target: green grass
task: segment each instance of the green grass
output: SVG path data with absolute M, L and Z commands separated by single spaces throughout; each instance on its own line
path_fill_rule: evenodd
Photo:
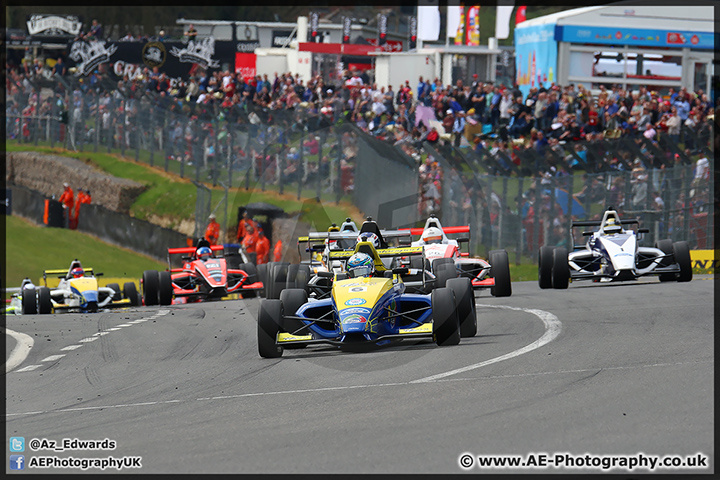
M 148 269 L 163 270 L 168 266 L 164 263 L 158 262 L 146 256 L 104 242 L 92 236 L 73 230 L 40 226 L 18 217 L 5 216 L 6 228 L 5 279 L 8 287 L 19 287 L 23 278 L 28 277 L 34 282 L 41 280 L 44 269 L 67 269 L 73 259 L 78 258 L 84 266 L 93 268 L 94 272 L 101 272 L 106 277 L 125 277 L 137 280 L 141 278 L 143 271 Z
M 65 156 L 78 159 L 88 164 L 93 165 L 110 175 L 135 181 L 147 187 L 131 207 L 130 214 L 142 220 L 149 220 L 152 215 L 163 217 L 173 223 L 178 223 L 182 220 L 194 218 L 196 205 L 197 189 L 187 177 L 183 179 L 171 173 L 167 173 L 159 166 L 152 167 L 147 164 L 129 159 L 127 155 L 131 153 L 127 151 L 124 158 L 116 154 L 85 152 L 71 152 L 58 147 L 38 146 L 20 143 L 16 141 L 7 141 L 6 152 L 34 151 Z M 235 187 L 229 190 L 228 215 L 230 226 L 234 227 L 238 207 L 257 202 L 265 202 L 278 206 L 290 215 L 301 214 L 301 220 L 320 226 L 328 225 L 332 222 L 341 222 L 348 216 L 357 222 L 363 221 L 363 217 L 355 207 L 345 200 L 336 205 L 334 194 L 321 193 L 321 203 L 315 200 L 315 189 L 306 189 L 301 192 L 301 199 L 297 201 L 297 185 L 286 188 L 283 195 L 278 194 L 278 187 L 274 185 L 266 185 L 266 191 L 262 192 L 257 182 L 250 182 L 250 188 L 246 190 L 244 180 L 238 175 L 233 180 Z M 216 213 L 222 222 L 224 209 L 221 203 L 225 193 L 223 187 L 210 187 L 211 192 L 211 210 L 220 205 Z

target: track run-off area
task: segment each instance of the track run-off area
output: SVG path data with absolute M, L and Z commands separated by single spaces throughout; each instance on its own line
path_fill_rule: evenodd
M 699 274 L 689 283 L 661 283 L 654 277 L 632 282 L 604 284 L 576 281 L 566 290 L 541 290 L 535 282 L 514 282 L 512 297 L 494 298 L 486 290 L 476 291 L 478 335 L 451 347 L 439 347 L 428 341 L 410 341 L 364 353 L 342 352 L 330 346 L 286 350 L 281 359 L 263 359 L 257 353 L 256 320 L 260 298 L 77 314 L 6 316 L 6 453 L 24 455 L 24 469 L 38 473 L 83 472 L 79 459 L 128 458 L 125 473 L 570 473 L 714 473 L 714 277 Z M 650 458 L 683 458 L 683 467 L 651 467 Z M 13 452 L 10 437 L 24 438 L 24 452 Z M 83 440 L 98 440 L 94 449 L 79 449 Z M 40 458 L 57 458 L 50 467 L 39 468 Z M 517 466 L 499 466 L 502 459 L 519 458 Z M 115 443 L 112 449 L 100 447 L 105 438 Z M 104 471 L 91 465 L 85 472 Z

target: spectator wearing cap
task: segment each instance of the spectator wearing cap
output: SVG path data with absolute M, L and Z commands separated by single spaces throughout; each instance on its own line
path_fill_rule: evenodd
M 452 129 L 453 139 L 453 143 L 455 147 L 459 147 L 465 130 L 466 121 L 465 116 L 465 112 L 462 110 L 457 113 L 454 120 Z
M 217 223 L 215 214 L 211 213 L 208 218 L 209 222 L 206 229 L 204 237 L 209 242 L 211 246 L 219 244 L 218 243 L 220 232 L 220 225 Z

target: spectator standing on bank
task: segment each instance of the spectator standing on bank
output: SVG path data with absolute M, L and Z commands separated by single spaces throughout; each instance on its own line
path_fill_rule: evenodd
M 275 244 L 273 251 L 273 261 L 278 262 L 282 261 L 282 240 L 278 239 Z
M 197 30 L 195 29 L 193 24 L 189 24 L 188 29 L 185 33 L 184 31 L 184 36 L 189 40 L 195 40 L 197 36 Z
M 257 245 L 258 235 L 255 228 L 253 224 L 248 224 L 246 227 L 246 234 L 242 241 L 241 245 L 249 259 L 252 263 L 256 263 L 256 251 Z
M 90 191 L 79 188 L 78 190 L 77 199 L 75 203 L 75 207 L 73 217 L 73 222 L 74 228 L 77 228 L 80 208 L 82 204 L 87 204 L 91 203 L 91 198 Z
M 209 223 L 206 229 L 204 237 L 207 239 L 211 246 L 219 244 L 218 243 L 220 232 L 220 225 L 217 223 L 215 214 L 210 213 L 209 217 Z
M 264 264 L 269 262 L 270 244 L 269 239 L 265 236 L 262 228 L 258 228 L 258 232 L 256 246 L 255 253 L 256 251 L 256 265 Z
M 251 217 L 250 218 L 246 210 L 243 210 L 241 218 L 238 224 L 237 235 L 237 239 L 238 243 L 242 243 L 243 239 L 247 234 L 247 227 L 253 225 L 253 221 Z
M 72 189 L 66 181 L 63 185 L 64 186 L 64 190 L 59 199 L 59 202 L 63 204 L 63 208 L 65 213 L 66 225 L 71 226 L 73 208 L 74 204 L 74 193 Z

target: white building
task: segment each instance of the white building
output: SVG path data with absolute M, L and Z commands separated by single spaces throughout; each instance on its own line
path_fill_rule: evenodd
M 712 77 L 715 36 L 714 3 L 669 6 L 648 2 L 622 2 L 616 4 L 572 9 L 522 22 L 515 28 L 516 81 L 525 95 L 531 87 L 574 84 L 582 84 L 596 91 L 600 84 L 619 84 L 634 91 L 642 85 L 654 90 L 665 90 L 670 87 L 709 91 Z

